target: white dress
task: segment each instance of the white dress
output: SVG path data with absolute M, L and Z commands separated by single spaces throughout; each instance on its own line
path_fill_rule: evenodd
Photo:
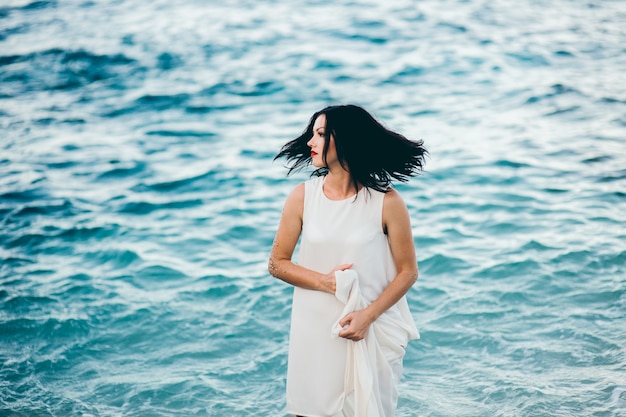
M 358 274 L 361 296 L 368 304 L 375 300 L 395 277 L 396 271 L 387 238 L 382 229 L 382 213 L 384 193 L 362 187 L 356 198 L 352 197 L 344 200 L 329 200 L 323 192 L 324 177 L 318 177 L 305 183 L 303 225 L 297 264 L 321 273 L 328 273 L 340 264 L 353 263 L 352 269 Z M 335 337 L 331 332 L 333 325 L 342 314 L 345 305 L 333 295 L 323 292 L 294 287 L 287 378 L 287 413 L 310 417 L 327 417 L 352 416 L 354 406 L 350 391 L 346 386 L 347 357 L 349 340 Z M 407 334 L 398 345 L 383 352 L 387 362 L 384 366 L 379 366 L 380 372 L 376 377 L 384 410 L 391 413 L 380 417 L 392 417 L 397 401 L 397 387 L 401 374 L 404 349 L 408 340 L 419 337 L 405 297 L 384 313 L 388 322 L 401 323 Z

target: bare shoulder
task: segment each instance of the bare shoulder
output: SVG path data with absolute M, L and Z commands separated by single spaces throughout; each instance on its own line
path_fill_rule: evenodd
M 292 214 L 297 214 L 302 215 L 304 204 L 305 184 L 300 182 L 290 193 L 286 200 L 283 211 Z
M 383 203 L 383 207 L 384 211 L 406 210 L 406 205 L 402 197 L 399 192 L 394 189 L 390 187 L 385 194 Z
M 304 199 L 305 189 L 305 185 L 304 183 L 300 183 L 291 191 L 287 199 L 287 201 L 303 201 Z
M 400 194 L 394 188 L 390 188 L 384 196 L 383 205 L 382 220 L 384 232 L 388 234 L 391 231 L 399 229 L 410 228 L 410 221 L 407 207 Z

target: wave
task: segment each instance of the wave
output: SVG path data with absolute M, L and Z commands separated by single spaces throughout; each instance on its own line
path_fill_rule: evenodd
M 458 274 L 459 271 L 466 270 L 471 267 L 471 264 L 460 258 L 438 254 L 436 254 L 420 261 L 420 269 L 423 273 L 425 275 L 433 276 L 445 274 Z
M 167 210 L 171 210 L 191 208 L 200 206 L 204 204 L 203 200 L 199 199 L 186 199 L 188 200 L 171 201 L 160 203 L 156 203 L 141 201 L 124 203 L 117 210 L 118 213 L 123 213 L 127 214 L 140 215 L 149 214 L 156 211 Z
M 109 55 L 105 54 L 97 54 L 84 50 L 70 51 L 58 48 L 53 48 L 47 50 L 20 55 L 8 55 L 0 56 L 0 82 L 6 85 L 9 90 L 11 96 L 40 91 L 71 90 L 81 88 L 96 82 L 117 79 L 122 82 L 124 76 L 144 70 L 137 61 L 121 53 Z
M 160 182 L 148 184 L 142 183 L 138 184 L 132 188 L 133 191 L 138 192 L 152 191 L 161 193 L 166 192 L 180 192 L 199 191 L 206 188 L 209 183 L 214 183 L 219 173 L 217 171 L 211 170 L 202 174 L 172 181 Z

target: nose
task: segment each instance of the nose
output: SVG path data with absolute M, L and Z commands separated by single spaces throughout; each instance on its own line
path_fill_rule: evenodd
M 314 134 L 307 142 L 307 146 L 312 148 L 313 146 Z

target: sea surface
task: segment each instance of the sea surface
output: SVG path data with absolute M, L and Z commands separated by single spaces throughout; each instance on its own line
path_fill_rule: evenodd
M 421 276 L 407 297 L 422 337 L 408 346 L 397 416 L 467 417 L 480 416 L 626 416 L 626 4 L 617 0 L 490 0 L 353 0 L 293 2 L 289 0 L 51 1 L 1 0 L 0 5 L 0 413 L 2 417 L 77 416 L 283 416 L 291 287 L 269 276 L 265 265 L 284 201 L 291 189 L 311 175 L 306 170 L 287 178 L 282 161 L 271 161 L 283 143 L 300 134 L 312 113 L 329 104 L 354 103 L 368 108 L 390 128 L 425 142 L 430 152 L 424 175 L 398 187 L 409 209 Z

